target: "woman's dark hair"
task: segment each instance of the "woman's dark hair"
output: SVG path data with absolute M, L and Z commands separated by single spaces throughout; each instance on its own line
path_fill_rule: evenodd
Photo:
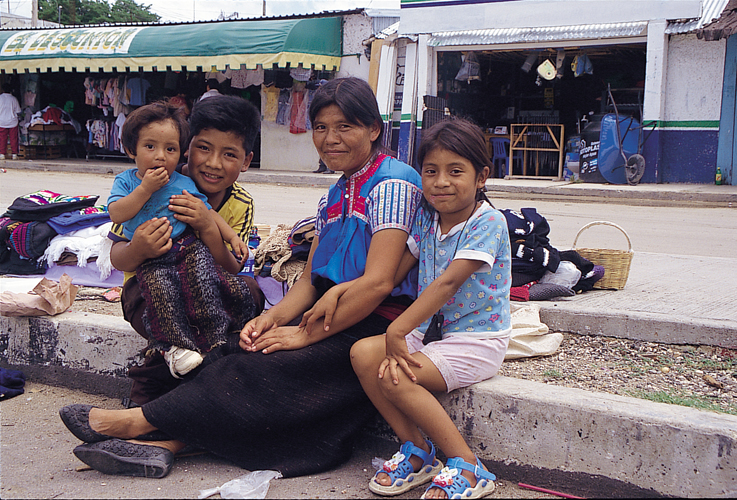
M 417 155 L 418 163 L 421 170 L 425 158 L 429 153 L 438 148 L 450 151 L 468 160 L 473 166 L 477 174 L 481 174 L 486 166 L 490 168 L 490 160 L 485 138 L 481 129 L 470 121 L 460 118 L 452 118 L 437 123 L 422 133 L 421 142 Z M 481 188 L 477 194 L 477 201 L 485 201 L 491 204 Z
M 384 131 L 383 121 L 379 111 L 375 95 L 367 82 L 361 79 L 353 77 L 332 80 L 320 86 L 313 97 L 309 110 L 309 118 L 313 127 L 317 114 L 323 109 L 331 105 L 335 105 L 340 109 L 347 120 L 353 124 L 368 127 L 376 123 L 379 127 L 380 132 L 376 140 L 372 144 L 374 151 L 380 150 L 382 144 Z
M 183 153 L 186 148 L 189 129 L 184 110 L 165 101 L 159 101 L 137 108 L 126 117 L 121 133 L 121 141 L 126 151 L 135 155 L 140 131 L 143 127 L 152 123 L 160 122 L 171 120 L 174 124 L 179 133 L 179 140 L 180 152 Z
M 190 117 L 190 135 L 187 145 L 191 139 L 205 129 L 215 129 L 226 133 L 231 132 L 242 139 L 242 145 L 247 155 L 252 151 L 261 126 L 260 113 L 253 104 L 242 98 L 230 95 L 221 95 L 206 98 L 197 102 L 193 107 Z

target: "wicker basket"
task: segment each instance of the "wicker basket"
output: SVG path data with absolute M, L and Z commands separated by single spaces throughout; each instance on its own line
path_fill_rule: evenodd
M 631 262 L 634 254 L 629 237 L 624 229 L 618 225 L 607 221 L 595 221 L 587 224 L 580 229 L 574 239 L 573 248 L 579 255 L 597 265 L 603 266 L 605 270 L 605 276 L 594 284 L 594 288 L 601 289 L 613 289 L 620 290 L 624 288 L 628 278 Z M 629 246 L 628 250 L 598 249 L 583 248 L 579 249 L 576 248 L 576 242 L 583 231 L 595 225 L 608 225 L 619 229 L 624 235 Z

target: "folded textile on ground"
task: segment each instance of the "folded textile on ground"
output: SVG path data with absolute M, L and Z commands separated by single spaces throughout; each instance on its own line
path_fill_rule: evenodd
M 52 217 L 68 212 L 88 207 L 94 206 L 99 197 L 95 195 L 70 196 L 57 193 L 47 190 L 36 191 L 36 192 L 21 196 L 15 199 L 3 216 L 13 220 L 25 222 L 36 221 L 46 221 Z
M 73 211 L 63 213 L 48 220 L 48 224 L 59 234 L 65 234 L 89 227 L 98 226 L 102 225 L 110 221 L 110 217 L 105 206 L 95 206 L 93 207 L 88 207 Z
M 86 267 L 89 259 L 97 258 L 97 266 L 100 272 L 100 277 L 103 281 L 112 273 L 112 265 L 110 261 L 110 249 L 112 242 L 107 236 L 113 224 L 109 222 L 102 225 L 82 229 L 54 237 L 49 243 L 43 255 L 44 261 L 50 266 L 57 262 L 65 252 L 71 252 L 77 255 L 77 266 Z
M 557 351 L 563 339 L 563 334 L 556 332 L 551 332 L 546 324 L 542 323 L 539 316 L 540 306 L 536 304 L 511 304 L 512 330 L 505 360 L 516 359 L 527 357 L 551 355 Z
M 559 251 L 550 244 L 548 236 L 550 229 L 548 222 L 535 208 L 522 208 L 519 212 L 508 209 L 501 210 L 506 219 L 509 233 L 512 253 L 512 264 L 513 286 L 519 286 L 531 281 L 539 280 L 546 271 L 556 272 L 560 261 Z M 526 276 L 526 281 L 515 279 L 522 276 Z

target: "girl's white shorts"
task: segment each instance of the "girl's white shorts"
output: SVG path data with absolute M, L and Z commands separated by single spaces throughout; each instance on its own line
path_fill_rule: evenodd
M 447 385 L 447 392 L 473 384 L 493 377 L 498 371 L 504 359 L 509 342 L 509 337 L 484 339 L 478 339 L 461 336 L 447 336 L 440 340 L 423 345 L 422 340 L 424 336 L 419 330 L 414 330 L 405 337 L 410 354 L 420 352 L 429 358 L 437 368 Z

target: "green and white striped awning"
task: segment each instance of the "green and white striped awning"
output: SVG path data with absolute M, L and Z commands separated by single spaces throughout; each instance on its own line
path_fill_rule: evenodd
M 265 69 L 287 66 L 330 70 L 339 69 L 342 52 L 342 17 L 321 17 L 302 19 L 229 21 L 175 25 L 125 25 L 6 31 L 0 30 L 0 71 L 5 72 L 87 71 L 159 71 L 187 69 L 193 71 L 200 67 L 204 70 L 246 67 L 251 70 L 260 64 Z

